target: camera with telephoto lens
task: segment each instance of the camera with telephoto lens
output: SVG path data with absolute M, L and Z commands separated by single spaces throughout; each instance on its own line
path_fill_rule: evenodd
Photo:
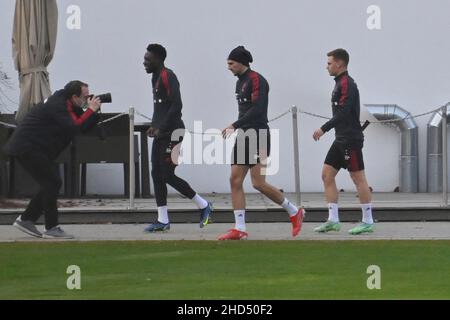
M 95 95 L 91 95 L 88 97 L 92 99 L 95 96 L 100 99 L 101 103 L 112 103 L 112 98 L 111 93 L 107 93 L 105 94 Z

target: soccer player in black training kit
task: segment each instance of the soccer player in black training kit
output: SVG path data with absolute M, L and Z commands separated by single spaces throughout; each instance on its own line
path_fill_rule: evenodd
M 167 183 L 180 193 L 194 202 L 200 210 L 200 229 L 208 224 L 210 215 L 212 212 L 212 206 L 192 189 L 188 183 L 175 175 L 175 171 L 180 150 L 185 126 L 182 120 L 182 103 L 180 91 L 180 86 L 177 78 L 173 71 L 165 67 L 164 63 L 167 55 L 166 49 L 162 46 L 158 44 L 152 44 L 148 46 L 144 59 L 144 65 L 147 73 L 152 74 L 152 81 L 154 104 L 154 110 L 151 127 L 148 131 L 148 135 L 154 138 L 151 157 L 152 165 L 152 173 L 158 210 L 158 220 L 154 223 L 150 224 L 144 231 L 149 232 L 168 231 L 170 228 L 167 203 Z
M 336 138 L 326 158 L 322 175 L 325 190 L 325 194 L 329 207 L 329 220 L 314 230 L 318 232 L 323 233 L 331 231 L 340 231 L 341 227 L 338 212 L 338 191 L 336 185 L 335 178 L 340 169 L 347 169 L 357 189 L 361 205 L 363 217 L 363 223 L 348 232 L 355 235 L 374 232 L 374 223 L 372 215 L 371 192 L 366 179 L 362 150 L 364 141 L 363 131 L 360 121 L 360 98 L 357 86 L 353 79 L 348 75 L 349 54 L 343 49 L 336 49 L 328 54 L 328 62 L 327 69 L 330 75 L 334 77 L 336 84 L 332 94 L 332 104 L 333 118 L 314 132 L 313 137 L 317 142 L 325 133 L 334 128 Z
M 288 201 L 280 190 L 267 183 L 265 173 L 267 158 L 270 154 L 270 131 L 267 117 L 269 86 L 265 78 L 250 68 L 250 64 L 253 60 L 251 53 L 241 45 L 232 51 L 228 58 L 228 68 L 238 79 L 236 89 L 236 96 L 239 108 L 239 120 L 223 130 L 223 135 L 226 139 L 237 129 L 238 133 L 232 160 L 232 171 L 230 180 L 231 186 L 233 207 L 235 216 L 235 227 L 219 237 L 219 240 L 240 240 L 249 237 L 246 231 L 245 216 L 246 205 L 243 184 L 244 180 L 249 170 L 254 188 L 282 207 L 288 212 L 292 225 L 292 236 L 296 237 L 300 232 L 305 212 Z

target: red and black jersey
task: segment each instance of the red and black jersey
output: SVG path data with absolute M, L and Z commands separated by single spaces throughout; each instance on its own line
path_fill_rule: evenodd
M 176 76 L 173 71 L 164 67 L 160 72 L 155 72 L 152 78 L 154 105 L 154 110 L 152 120 L 152 126 L 155 128 L 160 129 L 161 133 L 170 135 L 175 129 L 184 129 L 185 127 L 182 118 L 182 103 L 180 91 L 180 85 Z
M 6 145 L 4 150 L 8 155 L 15 156 L 21 155 L 36 150 L 44 153 L 48 155 L 50 159 L 56 159 L 61 152 L 65 149 L 77 133 L 88 130 L 98 122 L 98 115 L 90 109 L 84 112 L 80 107 L 73 106 L 71 102 L 66 99 L 66 95 L 64 90 L 59 90 L 46 101 L 32 108 L 15 130 L 12 136 Z
M 243 75 L 239 76 L 236 87 L 236 96 L 239 107 L 239 119 L 232 125 L 237 129 L 269 129 L 267 116 L 268 110 L 268 104 L 269 86 L 267 80 L 260 74 L 250 69 L 248 69 Z
M 333 118 L 320 128 L 325 132 L 327 132 L 334 128 L 335 129 L 336 139 L 339 142 L 347 143 L 355 141 L 362 141 L 364 138 L 360 121 L 360 99 L 358 87 L 354 80 L 349 76 L 348 72 L 345 72 L 335 78 L 336 84 L 332 94 L 332 104 Z

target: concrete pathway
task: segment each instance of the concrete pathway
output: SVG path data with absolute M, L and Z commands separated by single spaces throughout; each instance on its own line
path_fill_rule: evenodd
M 64 225 L 63 229 L 67 232 L 76 236 L 75 241 L 153 241 L 176 240 L 216 240 L 218 236 L 234 226 L 228 223 L 218 224 L 210 224 L 204 229 L 199 229 L 198 224 L 172 224 L 170 232 L 154 234 L 144 234 L 143 229 L 147 226 L 138 224 L 132 225 Z M 396 222 L 392 223 L 377 223 L 375 233 L 356 236 L 349 235 L 348 230 L 357 225 L 350 223 L 344 223 L 340 233 L 316 234 L 312 229 L 318 225 L 314 223 L 305 223 L 301 235 L 295 239 L 299 241 L 306 240 L 318 241 L 369 240 L 450 240 L 450 222 Z M 249 240 L 290 240 L 290 223 L 252 223 L 248 225 Z M 11 226 L 0 226 L 0 242 L 20 242 L 24 241 L 45 242 L 49 240 L 37 239 L 30 237 Z M 38 226 L 41 230 L 43 226 Z

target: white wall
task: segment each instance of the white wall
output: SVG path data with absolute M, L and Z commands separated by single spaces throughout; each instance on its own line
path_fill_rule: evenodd
M 241 0 L 216 1 L 206 0 L 177 1 L 173 0 L 140 0 L 118 1 L 59 0 L 60 19 L 58 39 L 55 58 L 49 69 L 53 90 L 60 88 L 69 80 L 76 79 L 87 81 L 95 92 L 112 91 L 115 104 L 102 108 L 106 111 L 116 112 L 125 110 L 132 104 L 141 112 L 151 116 L 152 104 L 150 77 L 145 74 L 142 63 L 147 44 L 157 42 L 165 45 L 168 50 L 167 66 L 175 71 L 181 83 L 185 124 L 192 129 L 194 120 L 203 120 L 205 127 L 221 129 L 237 118 L 237 107 L 234 97 L 235 79 L 226 68 L 226 58 L 230 50 L 243 43 L 254 55 L 253 69 L 263 74 L 271 85 L 269 116 L 276 116 L 295 103 L 304 110 L 324 115 L 331 115 L 330 96 L 334 83 L 325 70 L 327 52 L 338 47 L 348 48 L 351 56 L 350 72 L 359 85 L 362 103 L 395 103 L 415 114 L 430 110 L 450 100 L 450 80 L 448 62 L 450 21 L 448 15 L 450 4 L 448 0 L 419 1 L 357 0 L 336 1 L 330 0 L 287 0 L 283 1 Z M 399 137 L 394 129 L 373 124 L 366 132 L 365 158 L 369 183 L 377 191 L 392 191 L 398 184 Z M 300 126 L 302 187 L 304 191 L 322 191 L 320 176 L 323 160 L 333 139 L 331 133 L 319 143 L 312 142 L 312 132 L 324 122 L 319 119 L 302 116 Z M 178 169 L 179 175 L 187 179 L 198 192 L 228 192 L 229 166 L 198 166 L 184 165 Z M 278 175 L 270 178 L 270 182 L 289 191 L 294 190 L 291 121 L 287 116 L 271 126 L 280 129 L 282 166 Z M 8 73 L 15 76 L 11 56 L 11 36 L 14 0 L 0 2 L 0 40 L 0 60 Z M 122 169 L 116 165 L 108 168 L 96 166 L 88 180 L 89 192 L 122 193 Z M 426 191 L 426 125 L 430 117 L 417 119 L 420 129 L 420 190 Z M 369 30 L 365 24 L 369 16 L 366 11 L 370 5 L 378 5 L 381 9 L 382 30 Z M 78 5 L 81 9 L 81 30 L 69 30 L 66 26 L 68 5 Z M 350 191 L 354 188 L 345 172 L 339 175 L 339 187 Z M 362 119 L 371 118 L 362 106 Z M 18 92 L 12 92 L 12 98 L 18 100 Z

